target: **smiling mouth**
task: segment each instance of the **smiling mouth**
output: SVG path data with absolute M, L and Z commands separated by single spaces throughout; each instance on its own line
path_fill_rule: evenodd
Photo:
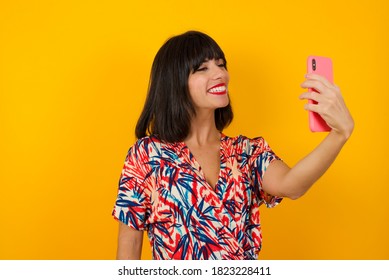
M 226 93 L 227 92 L 227 88 L 225 84 L 219 84 L 209 89 L 208 92 L 212 94 L 221 95 Z

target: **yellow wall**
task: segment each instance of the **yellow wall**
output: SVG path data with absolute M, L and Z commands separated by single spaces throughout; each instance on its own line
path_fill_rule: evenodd
M 0 259 L 111 259 L 115 257 L 117 224 L 110 216 L 116 193 L 117 183 L 126 152 L 135 139 L 133 129 L 144 101 L 152 59 L 163 42 L 170 36 L 192 29 L 203 30 L 216 39 L 227 55 L 231 77 L 230 92 L 236 117 L 232 125 L 224 132 L 230 135 L 264 136 L 273 148 L 291 166 L 320 142 L 324 135 L 309 132 L 306 113 L 298 96 L 303 92 L 299 85 L 303 81 L 306 57 L 312 54 L 333 57 L 335 81 L 340 86 L 356 122 L 355 132 L 335 163 L 304 197 L 296 201 L 286 200 L 274 210 L 262 209 L 264 243 L 261 259 L 389 259 L 389 215 L 388 145 L 388 116 L 389 38 L 389 1 L 202 1 L 95 1 L 32 1 L 1 1 L 0 9 Z M 149 248 L 145 247 L 143 258 L 150 258 Z

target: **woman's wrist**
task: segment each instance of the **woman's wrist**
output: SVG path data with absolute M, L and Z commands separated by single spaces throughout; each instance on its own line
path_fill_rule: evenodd
M 340 131 L 334 130 L 334 129 L 330 131 L 329 136 L 340 142 L 342 145 L 346 143 L 351 136 L 353 130 L 352 128 L 344 131 Z

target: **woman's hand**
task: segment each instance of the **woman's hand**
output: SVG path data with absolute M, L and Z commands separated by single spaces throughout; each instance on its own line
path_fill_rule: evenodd
M 322 76 L 314 74 L 306 74 L 306 80 L 300 85 L 304 88 L 313 88 L 319 92 L 308 92 L 304 93 L 299 97 L 302 99 L 309 99 L 318 102 L 318 104 L 306 104 L 305 109 L 318 113 L 325 120 L 332 130 L 315 149 L 299 161 L 296 165 L 291 168 L 281 161 L 273 161 L 267 169 L 263 182 L 262 188 L 268 193 L 273 195 L 289 197 L 295 199 L 303 195 L 325 172 L 333 162 L 352 132 L 354 127 L 354 122 L 344 102 L 339 88 L 331 83 Z
M 350 137 L 354 127 L 354 121 L 344 101 L 339 87 L 330 82 L 322 76 L 315 74 L 307 74 L 306 79 L 301 85 L 302 88 L 314 88 L 317 92 L 314 91 L 310 92 L 306 92 L 300 95 L 300 99 L 308 99 L 316 101 L 319 104 L 306 104 L 304 109 L 317 113 L 327 122 L 328 126 L 332 128 L 332 133 L 336 133 L 346 140 Z

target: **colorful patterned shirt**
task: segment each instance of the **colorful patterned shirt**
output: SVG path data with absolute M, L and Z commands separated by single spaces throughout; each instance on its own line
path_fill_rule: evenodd
M 262 242 L 259 206 L 264 203 L 269 207 L 277 206 L 281 198 L 269 195 L 262 190 L 262 179 L 269 164 L 278 158 L 262 137 L 252 139 L 242 136 L 231 138 L 222 134 L 220 149 L 220 171 L 218 181 L 214 190 L 207 182 L 199 165 L 184 142 L 169 143 L 163 142 L 152 136 L 141 138 L 130 148 L 122 171 L 117 198 L 113 213 L 114 218 L 137 230 L 147 230 L 152 250 L 153 259 L 257 259 Z

